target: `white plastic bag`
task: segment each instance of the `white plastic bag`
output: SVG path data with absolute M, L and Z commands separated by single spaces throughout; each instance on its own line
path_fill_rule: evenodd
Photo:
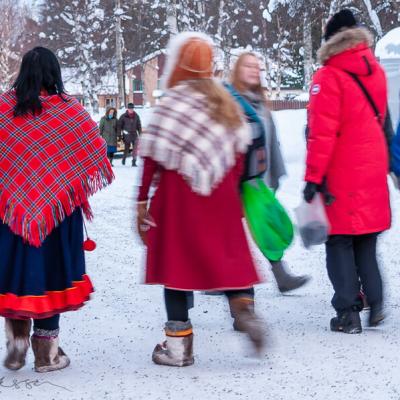
M 330 229 L 330 225 L 324 207 L 322 195 L 318 193 L 314 198 L 310 204 L 304 201 L 295 210 L 295 214 L 296 216 L 298 229 L 304 245 L 307 248 L 314 245 L 319 245 L 324 243 L 327 241 Z

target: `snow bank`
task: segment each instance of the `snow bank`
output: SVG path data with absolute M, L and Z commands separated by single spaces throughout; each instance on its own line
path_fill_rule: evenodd
M 388 32 L 382 39 L 378 41 L 375 52 L 376 56 L 382 60 L 386 59 L 399 58 L 400 60 L 400 26 Z

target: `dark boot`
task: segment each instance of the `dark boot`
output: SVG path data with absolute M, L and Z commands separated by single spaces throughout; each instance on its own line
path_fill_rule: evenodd
M 63 369 L 70 365 L 70 360 L 68 357 L 59 346 L 58 329 L 53 331 L 45 331 L 41 329 L 35 329 L 31 341 L 35 359 L 35 371 L 41 373 L 50 372 Z
M 122 160 L 122 165 L 125 165 L 126 164 L 126 160 L 125 156 Z
M 6 318 L 5 321 L 7 355 L 4 361 L 4 365 L 7 369 L 14 370 L 20 370 L 25 364 L 26 357 L 29 347 L 29 341 L 31 326 L 31 320 L 19 320 Z
M 310 279 L 310 277 L 305 275 L 300 276 L 296 276 L 289 273 L 286 269 L 285 264 L 281 261 L 271 261 L 272 271 L 276 280 L 278 288 L 281 293 L 285 293 L 299 288 L 306 284 Z
M 375 327 L 379 325 L 384 321 L 385 317 L 383 310 L 382 304 L 377 304 L 379 305 L 371 305 L 370 309 L 369 322 L 369 326 L 371 327 Z
M 137 166 L 136 159 L 133 159 L 132 162 L 132 167 L 136 167 Z
M 331 331 L 337 332 L 341 332 L 351 334 L 358 334 L 362 332 L 362 329 L 359 311 L 348 310 L 350 311 L 338 312 L 337 316 L 331 319 L 330 324 Z
M 193 332 L 191 323 L 189 319 L 187 322 L 177 321 L 168 321 L 165 327 L 166 339 L 162 344 L 158 344 L 153 351 L 152 358 L 153 362 L 159 365 L 182 367 L 189 366 L 194 363 L 193 348 Z
M 265 346 L 265 339 L 266 333 L 261 319 L 257 317 L 254 311 L 254 300 L 239 296 L 237 297 L 230 297 L 229 302 L 231 314 L 234 318 L 234 326 L 235 330 L 246 333 L 248 336 L 257 352 L 261 353 Z

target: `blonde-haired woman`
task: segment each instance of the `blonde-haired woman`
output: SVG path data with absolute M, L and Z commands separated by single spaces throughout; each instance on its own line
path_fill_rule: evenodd
M 158 364 L 178 366 L 193 365 L 193 335 L 188 313 L 187 292 L 194 290 L 224 290 L 242 331 L 246 332 L 257 350 L 262 349 L 264 341 L 261 321 L 255 316 L 252 306 L 252 286 L 260 281 L 254 266 L 242 224 L 242 209 L 238 190 L 243 158 L 251 139 L 248 127 L 243 123 L 240 110 L 226 90 L 212 79 L 213 45 L 207 36 L 196 33 L 182 33 L 171 41 L 164 80 L 166 94 L 155 111 L 146 131 L 140 139 L 139 152 L 144 159 L 144 170 L 138 200 L 138 230 L 148 250 L 147 255 L 146 284 L 162 284 L 165 288 L 165 301 L 168 319 L 165 327 L 166 341 L 156 347 L 153 353 L 153 361 Z M 150 186 L 156 173 L 158 184 L 154 197 L 150 200 L 148 196 Z
M 249 181 L 258 177 L 263 177 L 268 187 L 275 191 L 279 188 L 279 181 L 286 174 L 286 170 L 281 152 L 274 122 L 270 111 L 267 106 L 264 91 L 261 84 L 260 60 L 255 53 L 246 52 L 240 55 L 234 66 L 232 73 L 232 83 L 228 88 L 244 112 L 252 132 L 252 142 L 247 151 L 245 162 L 245 168 L 242 177 L 242 181 Z M 309 276 L 294 276 L 287 271 L 283 262 L 269 260 L 279 291 L 283 293 L 299 288 L 309 281 Z

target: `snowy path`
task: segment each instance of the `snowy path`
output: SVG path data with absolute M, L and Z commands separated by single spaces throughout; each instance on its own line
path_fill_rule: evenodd
M 331 333 L 328 328 L 329 320 L 333 314 L 330 305 L 331 290 L 325 270 L 323 247 L 306 252 L 297 240 L 285 257 L 295 272 L 311 274 L 314 281 L 294 295 L 280 296 L 272 280 L 256 288 L 257 309 L 268 323 L 272 342 L 266 357 L 261 360 L 250 358 L 242 346 L 247 340 L 232 330 L 230 318 L 224 298 L 196 294 L 196 307 L 191 314 L 195 330 L 195 366 L 181 369 L 155 366 L 151 361 L 152 348 L 163 338 L 162 328 L 165 318 L 161 288 L 140 285 L 143 250 L 132 229 L 135 176 L 136 169 L 124 167 L 117 161 L 116 173 L 117 179 L 113 186 L 96 196 L 93 202 L 96 219 L 89 227 L 90 235 L 98 242 L 98 249 L 87 256 L 88 270 L 96 286 L 96 293 L 86 307 L 79 312 L 65 314 L 62 318 L 61 344 L 73 361 L 70 368 L 53 374 L 39 375 L 32 372 L 33 356 L 29 355 L 27 366 L 18 373 L 10 373 L 0 366 L 0 400 L 49 399 L 106 399 L 187 400 L 240 399 L 265 400 L 334 399 L 349 398 L 364 399 L 400 399 L 399 358 L 400 346 L 400 274 L 398 265 L 400 260 L 398 211 L 400 194 L 393 194 L 394 228 L 381 238 L 379 253 L 383 256 L 382 267 L 386 280 L 388 319 L 382 329 L 365 329 L 364 334 L 354 336 Z M 304 112 L 282 112 L 277 115 L 290 177 L 283 186 L 279 196 L 290 211 L 297 205 L 301 188 L 302 162 L 304 147 L 301 130 L 304 123 Z M 255 252 L 260 268 L 269 279 L 270 273 L 266 264 Z M 4 354 L 4 341 L 0 339 L 0 354 Z

